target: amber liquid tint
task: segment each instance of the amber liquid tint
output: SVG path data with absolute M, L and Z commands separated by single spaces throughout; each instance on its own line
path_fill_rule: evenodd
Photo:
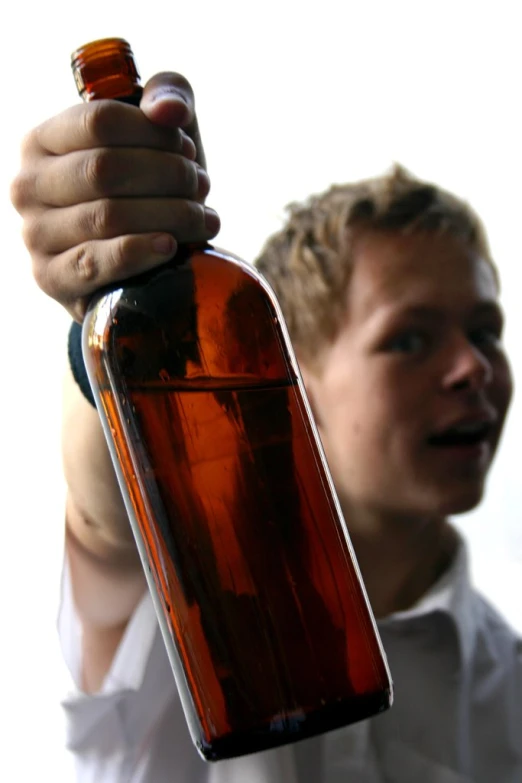
M 209 248 L 179 251 L 174 262 L 95 298 L 88 312 L 83 331 L 85 361 L 194 743 L 205 759 L 216 760 L 270 748 L 359 720 L 389 707 L 392 698 L 389 674 L 317 438 L 275 298 L 255 271 L 240 261 Z M 84 100 L 113 97 L 138 105 L 142 89 L 129 44 L 120 38 L 89 43 L 73 54 L 72 65 L 77 87 Z
M 276 306 L 254 272 L 217 251 L 206 248 L 99 299 L 91 311 L 85 333 L 87 365 L 121 476 L 121 483 L 149 579 L 169 655 L 182 693 L 193 738 L 204 758 L 219 759 L 263 749 L 328 730 L 366 717 L 390 706 L 391 694 L 389 675 L 303 393 L 293 358 L 289 355 Z
M 71 55 L 71 64 L 78 92 L 84 101 L 89 101 L 101 99 L 118 99 L 138 105 L 142 91 L 139 81 L 139 76 L 133 55 L 129 45 L 125 40 L 117 38 L 112 38 L 96 41 L 81 47 Z

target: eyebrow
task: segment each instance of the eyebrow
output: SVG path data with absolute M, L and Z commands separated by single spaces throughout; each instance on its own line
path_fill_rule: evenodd
M 402 316 L 411 316 L 428 320 L 439 320 L 444 317 L 444 309 L 436 307 L 417 305 L 412 305 L 403 309 L 401 308 L 396 310 L 395 313 Z
M 492 315 L 503 320 L 504 316 L 502 307 L 495 301 L 488 301 L 481 303 L 474 308 L 472 312 L 482 315 Z
M 445 308 L 419 305 L 413 305 L 396 311 L 396 315 L 407 316 L 412 316 L 426 320 L 435 321 L 444 319 L 446 314 Z M 503 320 L 503 312 L 499 304 L 495 301 L 491 300 L 478 303 L 470 309 L 470 315 L 477 316 L 486 315 L 490 315 Z

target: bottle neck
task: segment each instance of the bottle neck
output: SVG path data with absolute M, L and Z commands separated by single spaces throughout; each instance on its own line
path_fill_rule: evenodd
M 115 98 L 119 102 L 129 104 L 134 106 L 139 107 L 141 99 L 143 93 L 143 89 L 139 85 L 132 94 Z
M 132 51 L 129 44 L 123 39 L 112 38 L 95 41 L 81 47 L 72 54 L 71 65 L 77 88 L 82 99 L 87 102 L 94 100 L 105 99 L 125 100 L 134 103 L 141 95 L 140 79 Z
M 91 42 L 72 53 L 71 64 L 77 88 L 82 100 L 86 102 L 103 99 L 110 99 L 139 107 L 143 91 L 132 51 L 129 44 L 123 39 L 113 38 Z M 180 247 L 175 260 L 183 260 L 192 251 L 201 252 L 212 247 L 204 242 Z

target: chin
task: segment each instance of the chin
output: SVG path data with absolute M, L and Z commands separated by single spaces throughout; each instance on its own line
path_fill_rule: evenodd
M 465 491 L 452 493 L 452 495 L 440 500 L 440 513 L 446 516 L 453 516 L 466 513 L 475 509 L 480 503 L 483 497 L 484 491 L 483 485 L 477 487 L 469 488 Z

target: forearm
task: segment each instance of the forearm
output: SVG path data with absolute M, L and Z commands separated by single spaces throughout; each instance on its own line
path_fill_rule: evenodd
M 100 561 L 116 567 L 138 565 L 138 556 L 127 514 L 97 411 L 83 396 L 68 369 L 64 380 L 62 446 L 64 473 L 69 492 L 69 505 L 67 522 L 74 536 L 86 550 L 90 552 Z
M 131 568 L 121 565 L 116 568 L 113 563 L 100 560 L 82 545 L 74 536 L 68 523 L 66 531 L 66 549 L 71 579 L 72 593 L 75 607 L 82 627 L 81 678 L 81 686 L 86 692 L 93 693 L 100 689 L 109 670 L 128 623 L 146 588 L 145 577 L 140 566 Z M 72 512 L 68 507 L 68 521 Z
M 109 669 L 128 622 L 146 588 L 145 578 L 97 411 L 85 399 L 68 370 L 64 386 L 64 409 L 62 441 L 64 469 L 68 490 L 66 510 L 66 548 L 71 577 L 74 602 L 82 627 L 82 687 L 90 693 L 99 690 Z
M 159 73 L 145 86 L 140 108 L 113 100 L 76 105 L 36 127 L 27 137 L 22 148 L 21 168 L 11 187 L 12 202 L 24 219 L 24 239 L 31 256 L 36 283 L 80 322 L 94 293 L 171 260 L 179 244 L 206 242 L 219 232 L 218 215 L 202 206 L 211 184 L 203 169 L 204 159 L 190 84 L 178 74 Z M 65 380 L 63 431 L 63 466 L 68 489 L 67 512 L 67 548 L 74 598 L 83 628 L 85 681 L 91 690 L 101 682 L 127 623 L 145 587 L 144 576 L 98 415 L 83 397 L 69 372 Z M 107 180 L 108 169 L 116 174 Z

